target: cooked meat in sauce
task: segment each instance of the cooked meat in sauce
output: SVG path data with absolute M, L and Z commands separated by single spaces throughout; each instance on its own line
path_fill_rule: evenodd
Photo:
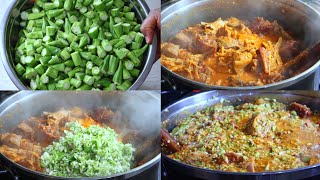
M 43 112 L 41 116 L 31 117 L 29 119 L 22 121 L 14 128 L 9 132 L 0 135 L 0 152 L 4 154 L 9 159 L 25 167 L 35 171 L 44 172 L 40 165 L 40 158 L 44 150 L 47 146 L 60 139 L 64 134 L 65 126 L 67 122 L 78 121 L 82 126 L 87 127 L 93 125 L 97 125 L 102 127 L 107 126 L 113 128 L 119 135 L 119 140 L 126 142 L 131 142 L 137 145 L 137 144 L 144 145 L 143 148 L 137 147 L 136 161 L 135 165 L 143 164 L 150 159 L 145 159 L 146 150 L 148 150 L 149 145 L 156 141 L 146 143 L 149 137 L 143 136 L 140 132 L 130 129 L 128 119 L 119 112 L 114 112 L 107 108 L 103 107 L 97 108 L 90 112 L 80 108 L 76 107 L 67 110 L 63 109 L 55 112 Z M 127 129 L 124 133 L 121 129 Z M 121 123 L 117 122 L 121 119 Z M 151 153 L 149 154 L 153 155 L 155 154 Z
M 244 103 L 236 106 L 226 105 L 223 102 L 204 109 L 191 115 L 178 123 L 176 127 L 172 130 L 171 134 L 181 147 L 174 149 L 167 149 L 168 156 L 174 159 L 194 166 L 216 170 L 230 171 L 235 172 L 256 172 L 286 170 L 320 163 L 320 133 L 319 128 L 320 118 L 320 114 L 312 111 L 306 106 L 295 102 L 290 104 L 284 104 L 268 98 L 261 98 L 253 102 Z
M 161 47 L 162 53 L 161 58 L 162 64 L 170 70 L 186 78 L 211 85 L 226 86 L 259 86 L 276 82 L 286 79 L 294 75 L 294 71 L 290 73 L 284 73 L 285 64 L 289 62 L 300 53 L 303 47 L 302 43 L 296 40 L 275 21 L 271 22 L 259 17 L 251 21 L 244 21 L 233 17 L 226 20 L 220 18 L 213 22 L 207 23 L 202 23 L 183 30 L 167 42 L 162 43 Z

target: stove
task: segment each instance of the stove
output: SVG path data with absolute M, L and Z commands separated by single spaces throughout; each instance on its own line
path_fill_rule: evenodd
M 161 176 L 160 178 L 161 171 L 160 162 L 159 162 L 146 171 L 139 174 L 134 177 L 127 179 L 130 180 L 142 180 L 140 179 L 147 180 L 160 180 Z M 0 161 L 0 180 L 18 180 L 16 179 L 23 180 L 32 180 L 32 178 L 24 176 L 14 177 L 16 176 L 11 175 L 9 171 L 6 169 L 6 165 L 5 163 Z M 18 92 L 12 91 L 0 91 L 0 104 L 9 97 Z
M 170 105 L 182 99 L 195 95 L 202 91 L 196 90 L 191 91 L 185 90 L 183 91 L 165 91 L 161 92 L 161 110 L 163 110 L 169 106 Z M 162 165 L 161 166 L 162 170 L 161 174 L 162 180 L 175 180 L 179 179 L 188 180 L 203 180 L 205 179 L 196 178 L 188 176 L 172 170 L 166 167 L 165 161 L 162 161 Z M 320 175 L 310 178 L 302 179 L 303 180 L 318 180 L 320 179 Z M 226 178 L 222 180 L 228 180 L 228 178 Z

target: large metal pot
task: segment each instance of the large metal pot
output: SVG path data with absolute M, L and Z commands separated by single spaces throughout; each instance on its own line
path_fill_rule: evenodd
M 84 178 L 69 178 L 71 179 L 133 179 L 137 176 L 148 171 L 159 163 L 160 159 L 160 148 L 158 145 L 160 142 L 160 109 L 158 108 L 160 103 L 160 93 L 141 91 L 136 91 L 118 92 L 114 91 L 110 92 L 105 91 L 101 92 L 84 91 L 80 92 L 68 91 L 21 91 L 6 99 L 0 106 L 0 134 L 10 131 L 22 121 L 27 119 L 31 116 L 37 116 L 41 115 L 43 111 L 56 111 L 62 108 L 66 109 L 77 106 L 89 111 L 99 107 L 107 107 L 115 111 L 120 111 L 124 116 L 128 118 L 128 123 L 125 124 L 125 128 L 118 131 L 126 132 L 129 128 L 132 130 L 142 132 L 142 137 L 153 139 L 154 143 L 147 145 L 145 151 L 140 151 L 134 156 L 146 158 L 143 165 L 138 166 L 126 172 L 104 177 Z M 5 165 L 9 172 L 16 177 L 42 179 L 70 179 L 68 178 L 52 176 L 31 170 L 12 161 L 0 153 L 0 160 Z M 136 149 L 142 146 L 141 142 L 130 140 L 130 142 Z M 153 179 L 156 177 L 148 177 Z M 155 107 L 153 108 L 146 108 L 148 107 Z
M 220 17 L 224 18 L 235 17 L 242 19 L 251 19 L 255 17 L 263 17 L 272 20 L 276 20 L 283 26 L 295 35 L 299 39 L 303 41 L 306 46 L 310 46 L 319 40 L 320 32 L 320 26 L 318 25 L 320 21 L 320 14 L 310 6 L 296 0 L 261 0 L 258 2 L 254 0 L 182 0 L 163 10 L 161 14 L 162 18 L 162 29 L 161 38 L 162 42 L 168 41 L 170 37 L 172 37 L 180 31 L 192 25 L 198 24 L 202 22 L 211 22 Z M 302 73 L 298 75 L 282 81 L 262 86 L 238 87 L 214 86 L 190 80 L 177 74 L 162 66 L 163 73 L 164 73 L 173 78 L 176 84 L 180 83 L 194 89 L 223 89 L 238 90 L 261 89 L 282 89 L 294 84 L 305 79 L 309 75 L 319 67 L 320 61 L 316 60 L 309 68 Z
M 264 91 L 211 91 L 198 94 L 181 100 L 169 106 L 161 112 L 161 119 L 163 123 L 163 128 L 166 128 L 170 133 L 177 123 L 189 115 L 204 108 L 218 103 L 222 100 L 230 101 L 229 103 L 233 105 L 241 104 L 247 102 L 251 102 L 255 99 L 261 97 L 266 97 L 271 98 L 283 103 L 299 102 L 304 104 L 311 108 L 311 109 L 319 111 L 320 97 L 320 92 L 302 91 L 270 91 L 272 92 Z M 169 173 L 179 173 L 188 176 L 205 179 L 214 179 L 251 180 L 276 180 L 299 179 L 307 178 L 318 175 L 320 174 L 320 164 L 294 169 L 281 171 L 248 173 L 235 172 L 231 172 L 212 170 L 194 167 L 184 163 L 174 160 L 163 154 L 162 159 L 166 169 Z
M 18 34 L 21 27 L 19 26 L 20 16 L 19 17 L 20 12 L 27 4 L 28 0 L 10 0 L 11 2 L 6 10 L 5 8 L 4 19 L 1 20 L 0 29 L 0 42 L 1 44 L 0 55 L 5 68 L 10 78 L 18 89 L 21 90 L 30 89 L 29 85 L 20 78 L 19 77 L 15 70 L 15 64 L 14 60 L 15 52 L 15 45 L 18 39 Z M 141 65 L 142 68 L 139 76 L 137 79 L 129 89 L 132 90 L 138 89 L 143 83 L 147 77 L 151 69 L 153 64 L 158 42 L 157 35 L 155 35 L 153 43 L 145 54 L 144 60 Z M 134 8 L 133 8 L 140 23 L 147 17 L 150 10 L 148 6 L 144 0 L 129 0 L 134 4 Z

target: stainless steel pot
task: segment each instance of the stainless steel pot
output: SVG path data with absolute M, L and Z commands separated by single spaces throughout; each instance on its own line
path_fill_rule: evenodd
M 145 157 L 145 163 L 126 172 L 104 177 L 84 178 L 69 178 L 52 176 L 31 170 L 16 163 L 7 158 L 2 154 L 0 154 L 0 160 L 3 161 L 7 169 L 15 176 L 30 177 L 38 179 L 125 179 L 132 178 L 146 171 L 147 171 L 160 161 L 160 148 L 158 145 L 160 141 L 160 94 L 155 92 L 139 91 L 134 91 L 118 92 L 114 91 L 110 92 L 104 91 L 100 92 L 84 91 L 79 92 L 71 91 L 21 91 L 6 99 L 0 106 L 0 134 L 10 131 L 13 127 L 17 126 L 20 122 L 27 119 L 31 116 L 37 116 L 41 115 L 43 111 L 56 111 L 62 108 L 66 109 L 77 106 L 89 111 L 99 107 L 107 107 L 115 111 L 119 111 L 129 119 L 124 129 L 118 130 L 126 133 L 129 128 L 132 130 L 142 132 L 142 137 L 154 140 L 154 143 L 148 145 L 144 151 L 142 151 L 135 155 L 137 157 Z M 130 140 L 130 143 L 137 149 L 142 146 L 142 142 Z
M 15 52 L 15 45 L 18 39 L 18 34 L 20 29 L 19 23 L 18 23 L 20 19 L 19 15 L 21 10 L 25 7 L 28 0 L 12 0 L 7 9 L 4 9 L 5 13 L 0 25 L 0 41 L 1 45 L 0 54 L 1 58 L 8 75 L 18 89 L 21 90 L 30 89 L 29 85 L 20 78 L 19 77 L 15 70 L 15 64 L 14 60 Z M 137 79 L 129 89 L 132 90 L 138 89 L 143 83 L 149 74 L 153 64 L 157 48 L 157 41 L 158 43 L 157 35 L 155 35 L 153 43 L 145 54 L 144 60 L 141 65 L 142 68 L 139 76 Z M 134 5 L 134 11 L 136 12 L 136 16 L 141 24 L 146 17 L 147 17 L 150 10 L 148 6 L 144 0 L 130 0 Z
M 174 103 L 163 110 L 161 114 L 162 126 L 170 132 L 176 127 L 177 123 L 191 114 L 218 103 L 222 100 L 226 100 L 225 102 L 232 105 L 237 105 L 253 101 L 257 98 L 264 97 L 275 99 L 279 102 L 285 103 L 298 102 L 306 105 L 313 110 L 319 111 L 320 97 L 320 93 L 315 91 L 240 91 L 209 91 L 185 98 Z M 227 179 L 234 180 L 271 180 L 302 179 L 312 177 L 320 174 L 320 164 L 282 171 L 245 173 L 241 172 L 229 172 L 195 167 L 175 160 L 163 154 L 162 156 L 162 160 L 169 175 L 173 173 L 198 178 L 212 180 L 210 179 L 223 180 Z
M 296 0 L 223 0 L 182 0 L 163 10 L 161 14 L 162 18 L 162 29 L 161 38 L 162 42 L 166 42 L 171 37 L 172 37 L 180 31 L 192 25 L 198 24 L 202 22 L 210 22 L 220 17 L 224 18 L 235 17 L 242 19 L 250 19 L 256 17 L 264 17 L 271 20 L 276 20 L 283 26 L 304 42 L 305 46 L 310 46 L 318 40 L 320 35 L 320 17 L 319 13 L 310 6 Z M 163 72 L 173 77 L 176 82 L 185 85 L 194 89 L 222 89 L 239 90 L 262 89 L 282 89 L 294 84 L 305 79 L 309 75 L 319 67 L 320 61 L 317 61 L 305 71 L 298 75 L 282 81 L 262 86 L 238 87 L 214 86 L 190 80 L 175 73 L 163 66 L 162 67 Z

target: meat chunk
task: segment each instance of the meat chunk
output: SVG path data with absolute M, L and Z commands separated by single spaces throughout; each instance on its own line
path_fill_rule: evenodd
M 248 122 L 244 130 L 244 132 L 250 135 L 253 135 L 262 138 L 269 137 L 273 137 L 274 133 L 274 131 L 273 127 L 275 127 L 275 122 L 265 117 L 267 116 L 263 113 L 259 113 L 251 118 Z
M 12 133 L 6 133 L 1 135 L 1 144 L 5 144 L 10 147 L 15 148 L 19 148 L 21 144 L 22 137 L 19 135 Z
M 244 160 L 243 157 L 233 152 L 229 152 L 231 153 L 226 153 L 225 155 L 227 158 L 228 163 L 227 161 L 228 165 L 230 163 L 239 163 L 243 161 Z
M 177 45 L 170 43 L 163 43 L 161 46 L 161 52 L 166 56 L 174 58 L 177 58 L 179 54 L 180 47 Z
M 183 32 L 179 32 L 171 41 L 173 43 L 178 45 L 182 48 L 186 49 L 190 49 L 192 45 L 192 39 L 189 33 L 188 35 L 186 32 L 182 31 Z
M 191 51 L 198 53 L 207 55 L 212 54 L 213 54 L 217 51 L 218 45 L 216 41 L 211 37 L 207 36 L 196 36 L 193 42 L 193 50 Z
M 250 28 L 254 33 L 259 34 L 264 34 L 273 30 L 273 25 L 270 21 L 266 20 L 263 19 L 265 18 L 257 17 L 259 18 L 255 18 L 250 25 Z
M 312 115 L 312 111 L 305 105 L 304 105 L 294 102 L 295 103 L 291 103 L 290 108 L 292 110 L 296 111 L 301 118 L 311 117 L 310 116 Z
M 32 137 L 33 133 L 33 129 L 26 123 L 24 122 L 20 122 L 15 131 L 17 132 L 18 130 L 19 134 L 29 137 Z
M 40 165 L 40 159 L 41 153 L 36 152 L 32 150 L 18 149 L 9 147 L 5 145 L 4 145 L 0 147 L 0 152 L 4 154 L 6 157 L 19 164 L 28 168 L 28 169 L 35 170 L 41 172 L 42 172 L 42 169 Z
M 252 54 L 248 52 L 242 52 L 244 53 L 239 53 L 235 56 L 234 65 L 234 69 L 237 74 L 239 74 L 243 73 L 247 65 L 248 66 L 252 61 Z
M 107 123 L 112 120 L 115 117 L 115 113 L 112 111 L 104 107 L 102 108 L 98 108 L 94 110 L 93 111 L 90 116 L 93 117 L 91 118 L 102 123 Z
M 240 47 L 242 43 L 238 40 L 230 37 L 220 37 L 217 39 L 218 45 L 219 49 L 220 48 L 224 47 L 222 48 L 228 49 L 232 48 L 239 49 L 239 47 Z

